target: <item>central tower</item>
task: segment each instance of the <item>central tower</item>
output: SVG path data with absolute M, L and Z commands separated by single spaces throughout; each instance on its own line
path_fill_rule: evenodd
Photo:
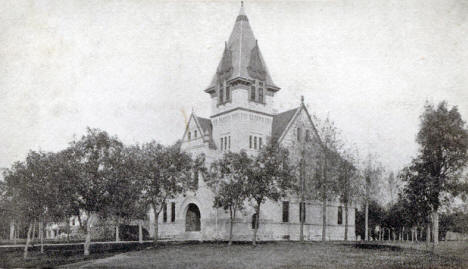
M 229 39 L 225 44 L 224 52 L 209 87 L 205 90 L 211 96 L 211 119 L 213 123 L 213 138 L 219 149 L 237 151 L 242 149 L 251 150 L 256 150 L 266 143 L 271 134 L 271 129 L 273 114 L 273 97 L 280 88 L 274 84 L 262 55 L 257 41 L 250 26 L 249 22 L 242 4 L 240 11 Z

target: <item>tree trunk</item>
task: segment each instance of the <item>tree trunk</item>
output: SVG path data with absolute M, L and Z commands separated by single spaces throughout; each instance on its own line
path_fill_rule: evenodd
M 322 197 L 322 241 L 326 241 L 326 227 L 327 223 L 326 218 L 326 198 L 324 197 Z
M 234 215 L 231 208 L 230 209 L 230 225 L 229 240 L 228 245 L 232 245 L 233 228 L 233 221 Z
M 10 234 L 9 236 L 10 240 L 14 240 L 15 232 L 15 224 L 14 220 L 11 220 L 10 223 Z
M 40 249 L 40 253 L 44 253 L 43 235 L 44 222 L 42 220 L 39 224 L 38 232 L 39 234 L 41 247 Z
M 345 223 L 344 240 L 347 241 L 348 239 L 348 202 L 346 202 L 344 203 L 345 209 Z
M 253 246 L 256 246 L 257 233 L 259 225 L 260 209 L 260 203 L 258 203 L 257 206 L 256 211 L 255 224 L 253 236 Z
M 143 243 L 143 236 L 142 225 L 142 221 L 140 220 L 139 219 L 138 224 L 139 238 L 139 242 L 140 244 Z
M 438 245 L 439 241 L 438 234 L 439 236 L 439 216 L 437 211 L 434 211 L 433 214 L 432 218 L 433 222 L 433 241 L 434 247 Z
M 31 240 L 31 244 L 34 245 L 35 234 L 36 228 L 36 222 L 34 219 L 32 234 Z
M 34 223 L 30 223 L 28 230 L 26 244 L 25 243 L 24 254 L 24 259 L 27 259 L 29 243 L 30 243 L 31 232 L 33 224 Z
M 426 240 L 427 244 L 430 244 L 431 240 L 431 232 L 430 225 L 428 222 L 426 232 Z
M 87 256 L 90 254 L 91 235 L 91 229 L 92 215 L 91 213 L 87 213 L 88 217 L 86 223 L 86 237 L 84 245 L 84 255 Z
M 156 244 L 158 240 L 158 226 L 159 214 L 156 210 L 156 208 L 155 204 L 153 204 L 154 216 L 154 233 L 153 240 L 154 244 Z
M 118 221 L 115 226 L 115 240 L 116 242 L 120 242 L 119 226 L 119 225 Z
M 368 229 L 368 210 L 369 208 L 367 199 L 366 198 L 365 205 L 365 239 L 363 240 L 368 241 L 369 238 L 367 237 L 369 236 Z

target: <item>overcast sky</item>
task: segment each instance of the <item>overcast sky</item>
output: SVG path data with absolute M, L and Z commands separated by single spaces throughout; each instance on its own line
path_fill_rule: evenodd
M 63 149 L 74 135 L 81 136 L 87 126 L 103 129 L 129 143 L 143 143 L 154 139 L 167 145 L 182 137 L 185 119 L 193 108 L 198 115 L 209 117 L 210 98 L 204 91 L 213 76 L 240 7 L 240 2 L 196 1 L 185 2 L 165 1 L 33 1 L 3 0 L 0 14 L 0 167 L 9 167 L 14 161 L 23 159 L 29 149 L 51 151 Z M 415 137 L 425 101 L 436 102 L 447 100 L 450 105 L 457 105 L 464 119 L 468 120 L 468 1 L 316 1 L 300 2 L 278 1 L 245 1 L 245 9 L 274 82 L 282 88 L 275 100 L 278 111 L 297 107 L 303 94 L 310 111 L 321 117 L 330 115 L 348 143 L 354 143 L 363 156 L 370 152 L 376 153 L 387 168 L 396 171 L 408 163 L 417 150 Z

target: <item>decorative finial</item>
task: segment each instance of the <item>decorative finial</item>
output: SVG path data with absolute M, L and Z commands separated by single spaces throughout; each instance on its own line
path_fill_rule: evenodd
M 301 95 L 301 104 L 304 105 L 304 97 L 305 96 Z

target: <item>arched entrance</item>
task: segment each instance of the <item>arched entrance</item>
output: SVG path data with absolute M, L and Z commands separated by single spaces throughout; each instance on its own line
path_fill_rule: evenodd
M 199 209 L 195 204 L 191 203 L 190 203 L 187 210 L 186 217 L 186 230 L 187 232 L 194 231 L 200 231 L 201 229 L 200 217 L 200 213 Z

